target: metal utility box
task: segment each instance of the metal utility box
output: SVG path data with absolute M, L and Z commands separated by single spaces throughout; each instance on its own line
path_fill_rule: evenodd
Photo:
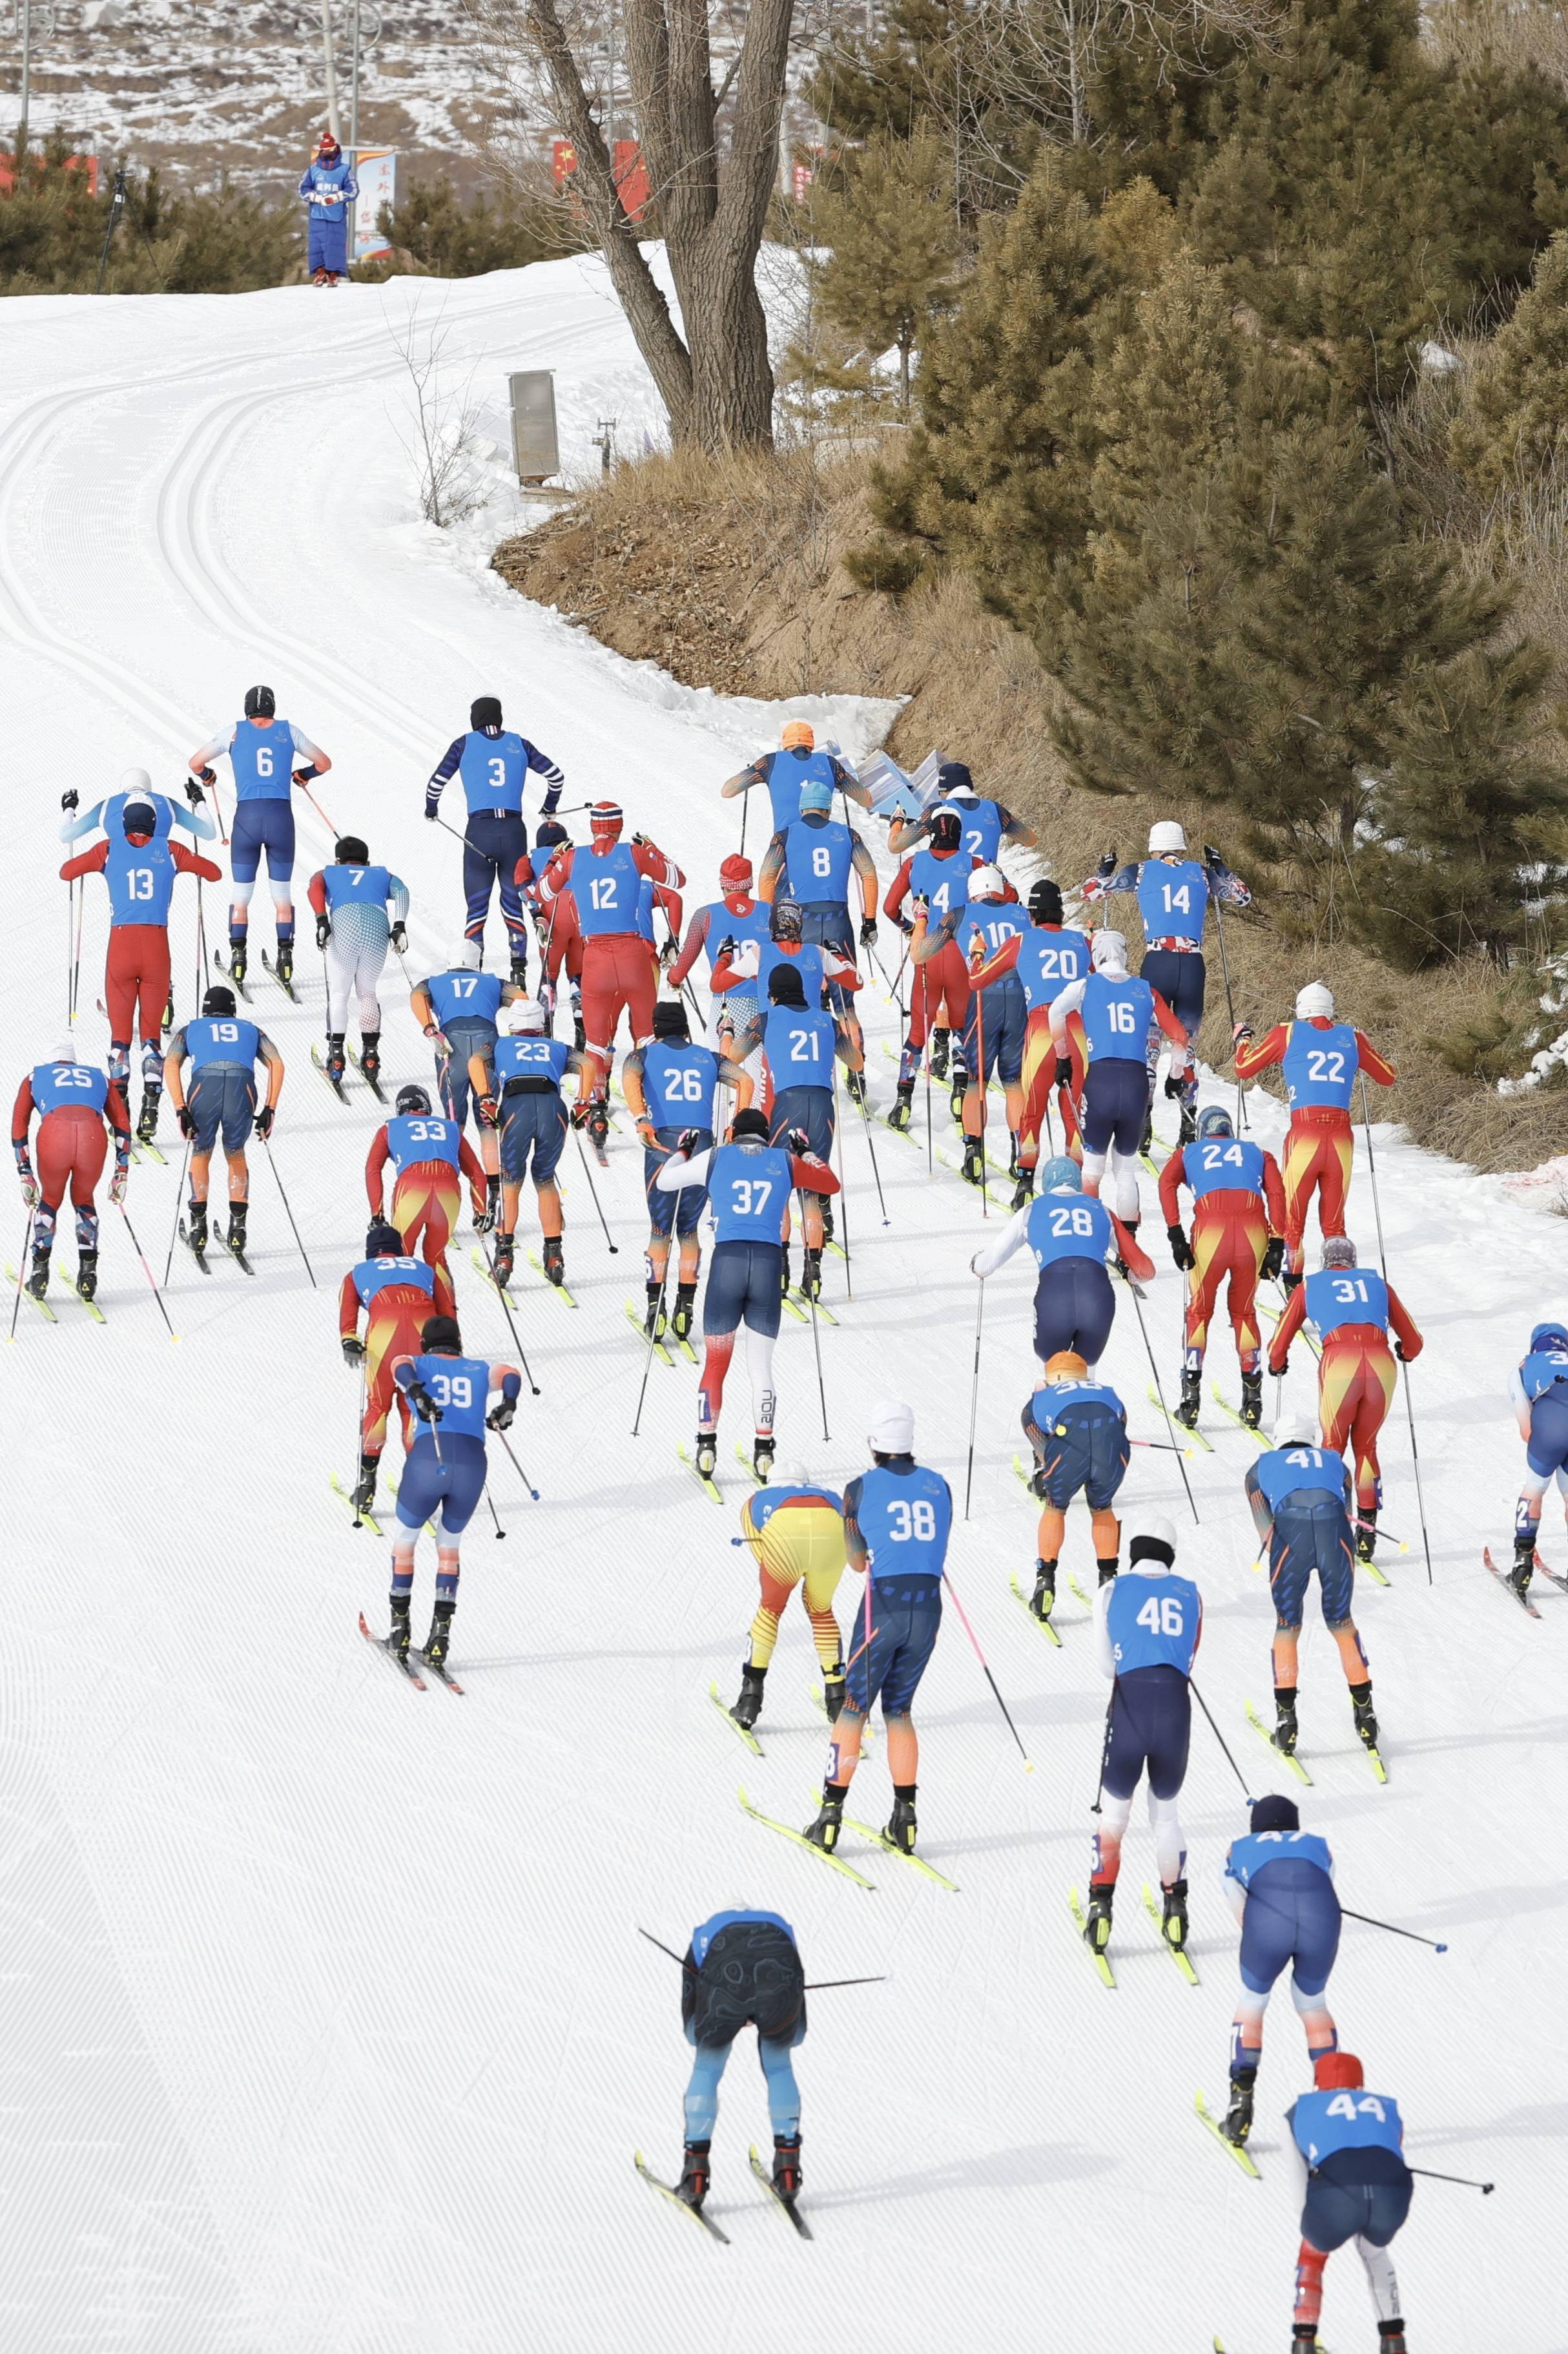
M 520 483 L 537 487 L 560 471 L 553 370 L 533 370 L 511 374 L 508 377 L 514 463 Z

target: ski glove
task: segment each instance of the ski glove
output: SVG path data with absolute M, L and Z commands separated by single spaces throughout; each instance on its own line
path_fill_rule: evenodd
M 1217 848 L 1205 843 L 1202 854 L 1206 864 L 1212 867 L 1222 867 L 1224 863 Z
M 313 763 L 291 772 L 291 780 L 294 784 L 304 786 L 319 773 Z
M 493 1094 L 486 1094 L 478 1099 L 478 1111 L 482 1124 L 494 1129 L 498 1121 L 498 1100 Z
M 207 766 L 196 772 L 201 782 L 205 785 L 210 787 L 216 783 L 216 772 L 211 767 Z
M 117 1167 L 111 1181 L 109 1191 L 111 1202 L 118 1207 L 124 1201 L 128 1180 L 128 1171 L 123 1167 Z
M 1267 1244 L 1261 1266 L 1261 1274 L 1265 1279 L 1275 1279 L 1279 1276 L 1283 1263 L 1285 1248 L 1284 1237 L 1273 1236 Z
M 787 1131 L 786 1140 L 787 1148 L 792 1156 L 799 1158 L 812 1158 L 810 1140 L 806 1130 L 798 1127 L 792 1127 Z
M 1072 1066 L 1070 1058 L 1065 1056 L 1058 1056 L 1055 1066 L 1054 1083 L 1057 1088 L 1065 1090 L 1070 1087 L 1072 1079 Z
M 515 1407 L 514 1401 L 503 1397 L 486 1416 L 487 1427 L 502 1433 L 510 1427 L 514 1418 Z
M 436 1044 L 440 1051 L 443 1053 L 450 1052 L 447 1041 L 438 1023 L 432 1022 L 425 1024 L 423 1034 L 427 1039 Z
M 496 1214 L 495 1209 L 487 1200 L 482 1205 L 476 1207 L 473 1216 L 474 1232 L 482 1235 L 489 1234 L 495 1226 Z
M 324 950 L 330 938 L 332 927 L 329 916 L 323 914 L 316 918 L 315 937 L 317 948 Z
M 422 1419 L 430 1424 L 439 1423 L 443 1417 L 443 1412 L 422 1384 L 416 1381 L 409 1384 L 406 1394 L 410 1404 Z
M 270 1104 L 262 1107 L 258 1112 L 255 1120 L 255 1129 L 257 1133 L 264 1141 L 269 1139 L 274 1123 L 275 1114 L 274 1108 Z
M 352 1366 L 362 1363 L 366 1353 L 364 1341 L 355 1335 L 343 1336 L 341 1344 L 344 1361 Z
M 181 1105 L 177 1110 L 176 1117 L 182 1136 L 188 1140 L 194 1139 L 196 1126 L 195 1117 L 188 1105 Z
M 1393 1352 L 1402 1363 L 1408 1362 L 1407 1353 L 1402 1342 L 1396 1338 L 1393 1343 Z
M 23 1171 L 19 1172 L 22 1195 L 25 1205 L 31 1210 L 36 1207 L 40 1198 L 39 1189 L 36 1179 L 30 1171 Z
M 1194 1264 L 1194 1255 L 1182 1227 L 1180 1224 L 1171 1224 L 1167 1230 L 1172 1258 L 1178 1269 L 1184 1271 L 1191 1269 Z
M 64 811 L 73 812 L 79 808 L 79 795 L 74 788 L 62 795 L 60 806 Z
M 1170 1100 L 1180 1100 L 1182 1091 L 1182 1076 L 1171 1071 L 1167 1076 L 1163 1084 L 1163 1094 Z
M 859 941 L 861 946 L 869 949 L 874 947 L 878 937 L 878 928 L 875 917 L 867 917 L 862 922 L 859 932 Z
M 185 781 L 184 789 L 188 801 L 194 809 L 205 805 L 206 795 L 200 783 L 193 777 Z
M 1102 881 L 1110 879 L 1116 873 L 1118 865 L 1118 854 L 1114 846 L 1102 854 L 1097 865 L 1097 874 Z
M 595 1108 L 592 1097 L 575 1101 L 570 1108 L 570 1119 L 574 1129 L 580 1129 L 586 1126 Z
M 678 1137 L 676 1149 L 678 1152 L 689 1160 L 701 1147 L 703 1131 L 695 1129 L 688 1129 L 682 1131 Z
M 405 925 L 399 919 L 391 926 L 391 944 L 395 951 L 400 953 L 407 948 L 407 933 Z
M 1253 1026 L 1245 1020 L 1234 1024 L 1233 1031 L 1233 1045 L 1239 1046 L 1251 1042 L 1255 1034 Z

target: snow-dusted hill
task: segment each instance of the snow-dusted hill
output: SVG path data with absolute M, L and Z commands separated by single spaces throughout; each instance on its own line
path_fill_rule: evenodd
M 358 1608 L 384 1621 L 387 1559 L 328 1488 L 353 1462 L 355 1386 L 336 1347 L 334 1289 L 362 1243 L 370 1106 L 338 1107 L 309 1069 L 322 990 L 307 947 L 299 1011 L 260 979 L 259 1011 L 290 1062 L 275 1148 L 320 1288 L 312 1287 L 260 1156 L 252 1190 L 255 1277 L 174 1267 L 171 1345 L 116 1214 L 106 1210 L 102 1331 L 64 1299 L 53 1331 L 27 1307 L 0 1366 L 12 1511 L 0 1675 L 6 2343 L 42 2354 L 468 2354 L 711 2347 L 783 2354 L 833 2336 L 932 2354 L 970 2341 L 1139 2354 L 1286 2345 L 1297 2225 L 1279 2115 L 1305 2079 L 1299 2030 L 1283 1996 L 1270 2013 L 1252 2184 L 1202 2135 L 1192 2094 L 1223 2092 L 1236 1943 L 1217 1880 L 1241 1795 L 1201 1723 L 1186 1800 L 1200 1990 L 1183 1986 L 1135 1904 L 1152 1861 L 1135 1817 L 1112 1995 L 1075 1946 L 1065 1893 L 1084 1878 L 1105 1691 L 1065 1584 L 1055 1652 L 1007 1592 L 1033 1559 L 1033 1512 L 1008 1468 L 1031 1375 L 1027 1278 L 1018 1264 L 988 1288 L 973 1502 L 952 1575 L 1037 1766 L 1026 1776 L 952 1613 L 920 1696 L 922 1836 L 956 1896 L 878 1857 L 865 1895 L 745 1819 L 736 1793 L 804 1822 L 824 1755 L 803 1628 L 787 1619 L 756 1762 L 708 1703 L 736 1682 L 756 1593 L 750 1564 L 674 1455 L 694 1426 L 694 1373 L 653 1366 L 641 1439 L 630 1437 L 641 1362 L 622 1306 L 641 1287 L 641 1157 L 620 1133 L 600 1188 L 620 1256 L 609 1258 L 568 1151 L 569 1312 L 524 1273 L 524 1338 L 542 1387 L 513 1433 L 539 1503 L 500 1465 L 504 1543 L 473 1524 L 453 1653 L 468 1697 L 407 1691 L 355 1634 Z M 508 279 L 212 300 L 12 303 L 0 369 L 0 618 L 9 783 L 2 1071 L 18 1076 L 62 1027 L 67 940 L 57 799 L 144 760 L 163 786 L 259 677 L 334 758 L 320 799 L 412 883 L 417 966 L 460 927 L 459 845 L 420 821 L 422 779 L 484 690 L 566 767 L 571 800 L 613 791 L 708 895 L 739 818 L 715 789 L 779 716 L 680 690 L 521 603 L 481 566 L 507 505 L 450 541 L 414 521 L 395 325 L 421 300 L 492 390 L 510 366 L 555 365 L 575 451 L 599 415 L 657 416 L 599 270 L 559 263 Z M 1560 2029 L 1568 1601 L 1548 1590 L 1533 1625 L 1482 1574 L 1480 1545 L 1507 1546 L 1519 1452 L 1500 1392 L 1537 1311 L 1563 1305 L 1561 1225 L 1382 1131 L 1377 1147 L 1392 1272 L 1430 1341 L 1414 1373 L 1436 1584 L 1426 1586 L 1403 1413 L 1388 1432 L 1386 1521 L 1413 1545 L 1359 1601 L 1393 1780 L 1379 1789 L 1353 1740 L 1333 1646 L 1309 1620 L 1303 1653 L 1307 1820 L 1333 1840 L 1344 1902 L 1450 1941 L 1445 1958 L 1349 1924 L 1332 1994 L 1345 2040 L 1404 2105 L 1414 2163 L 1498 2179 L 1495 2199 L 1423 2183 L 1397 2256 L 1417 2354 L 1542 2354 L 1568 2346 L 1553 2260 L 1568 2089 Z M 962 1489 L 981 1204 L 910 1144 L 876 1133 L 890 1224 L 880 1225 L 863 1133 L 845 1139 L 855 1297 L 821 1337 L 831 1441 L 822 1440 L 809 1331 L 788 1320 L 779 1349 L 781 1452 L 837 1479 L 861 1465 L 865 1405 L 893 1384 L 916 1404 L 922 1448 Z M 799 2245 L 745 2171 L 767 2115 L 748 2053 L 725 2082 L 714 2208 L 735 2244 L 713 2247 L 636 2180 L 630 2152 L 676 2164 L 685 2066 L 674 1969 L 636 1930 L 676 1946 L 716 1905 L 748 1900 L 791 1917 L 813 1978 L 889 1973 L 886 1985 L 816 1997 L 800 2066 L 813 2246 Z M 1208 1602 L 1202 1686 L 1255 1791 L 1277 1777 L 1242 1709 L 1267 1698 L 1270 1615 L 1240 1493 L 1251 1443 L 1217 1418 L 1189 1513 L 1167 1456 L 1137 1454 L 1128 1500 L 1172 1514 Z M 1324 2335 L 1336 2354 L 1376 2341 L 1358 2265 L 1330 2264 Z M 176 1205 L 175 1167 L 134 1172 L 130 1213 L 161 1274 Z M 1153 1436 L 1141 1342 L 1124 1302 L 1106 1368 Z M 500 1352 L 506 1328 L 469 1267 L 466 1234 L 456 1267 L 470 1345 Z M 389 985 L 388 1075 L 429 1076 L 427 1049 Z M 1147 1311 L 1163 1373 L 1175 1367 L 1181 1293 L 1166 1267 Z M 174 938 L 180 1012 L 191 1007 L 195 910 L 182 884 Z M 83 993 L 92 1049 L 105 917 L 90 898 Z M 727 1411 L 719 1469 L 737 1510 L 745 1381 Z M 887 714 L 842 705 L 822 715 L 863 748 Z M 1364 1157 L 1358 1152 L 1353 1230 L 1374 1243 Z M 882 1806 L 885 1771 L 874 1749 L 856 1799 Z M 1089 1572 L 1086 1530 L 1075 1516 L 1065 1567 Z M 330 846 L 306 809 L 303 872 Z

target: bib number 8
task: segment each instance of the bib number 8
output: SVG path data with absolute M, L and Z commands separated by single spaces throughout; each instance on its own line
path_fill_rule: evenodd
M 811 872 L 816 878 L 824 879 L 831 877 L 832 867 L 832 851 L 830 845 L 819 844 L 812 847 L 811 855 Z

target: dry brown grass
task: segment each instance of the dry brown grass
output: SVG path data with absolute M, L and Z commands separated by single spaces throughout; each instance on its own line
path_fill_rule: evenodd
M 1026 640 L 981 610 L 969 584 L 951 577 L 897 603 L 851 584 L 839 558 L 868 535 L 866 453 L 798 450 L 775 459 L 675 456 L 622 467 L 540 528 L 497 549 L 495 566 L 521 593 L 560 609 L 625 655 L 655 659 L 684 683 L 763 696 L 847 692 L 907 698 L 888 740 L 893 756 L 913 765 L 934 745 L 969 762 L 979 782 L 1037 826 L 1048 868 L 1066 885 L 1087 875 L 1107 846 L 1135 854 L 1153 816 L 1181 816 L 1194 843 L 1213 836 L 1214 819 L 1201 809 L 1088 794 L 1068 784 L 1051 744 L 1046 717 L 1052 689 Z M 1403 1119 L 1419 1140 L 1484 1169 L 1527 1169 L 1568 1147 L 1568 1090 L 1509 1098 L 1447 1068 L 1432 1045 L 1497 993 L 1488 968 L 1473 961 L 1410 978 L 1349 945 L 1306 952 L 1286 944 L 1269 924 L 1266 893 L 1255 917 L 1227 920 L 1225 937 L 1238 1014 L 1263 1027 L 1288 1013 L 1296 988 L 1308 977 L 1327 980 L 1344 1011 L 1390 1054 L 1403 1075 L 1392 1095 L 1376 1094 L 1380 1114 Z M 1224 996 L 1213 954 L 1204 1047 L 1216 1063 L 1224 1056 Z

